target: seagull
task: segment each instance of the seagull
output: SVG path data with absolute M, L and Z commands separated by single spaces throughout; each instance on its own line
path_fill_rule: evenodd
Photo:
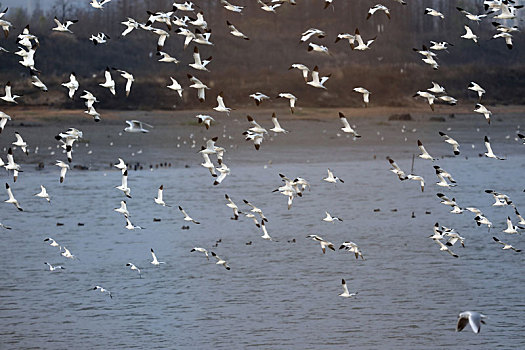
M 155 203 L 163 206 L 170 207 L 170 206 L 165 203 L 163 199 L 163 185 L 161 185 L 158 190 L 158 193 L 157 198 L 154 198 Z
M 444 19 L 444 15 L 440 12 L 431 8 L 426 8 L 424 12 L 424 14 L 425 14 L 436 17 L 441 17 L 439 18 Z
M 109 89 L 112 94 L 114 95 L 116 94 L 115 87 L 115 82 L 112 78 L 110 70 L 108 66 L 105 71 L 105 81 L 106 82 L 98 84 L 101 86 Z
M 272 122 L 274 125 L 274 127 L 268 130 L 275 132 L 276 133 L 283 133 L 285 134 L 289 132 L 281 127 L 275 113 L 272 113 Z
M 57 160 L 55 165 L 61 168 L 60 175 L 60 183 L 63 183 L 64 180 L 68 169 L 70 169 L 69 164 L 59 160 Z
M 45 198 L 49 203 L 50 201 L 50 197 L 48 193 L 47 192 L 46 188 L 42 185 L 41 186 L 41 192 L 38 193 L 33 196 L 36 196 L 41 198 Z
M 343 249 L 343 248 L 348 251 L 354 253 L 356 260 L 360 256 L 362 260 L 365 260 L 358 246 L 353 242 L 343 242 L 339 249 Z
M 408 174 L 410 175 L 407 175 L 407 179 L 417 181 L 421 182 L 420 183 L 422 193 L 423 191 L 424 193 L 424 188 L 425 184 L 424 179 L 422 176 L 412 174 Z
M 345 183 L 343 182 L 345 181 L 337 177 L 335 177 L 330 169 L 327 169 L 328 175 L 325 179 L 324 177 L 323 180 L 330 183 L 334 183 L 334 185 L 337 181 L 338 179 L 341 183 Z
M 204 102 L 205 100 L 205 90 L 210 88 L 208 86 L 204 84 L 197 78 L 189 74 L 187 74 L 187 76 L 193 84 L 189 87 L 197 89 L 197 92 L 198 98 L 200 102 Z
M 251 40 L 246 35 L 241 32 L 232 24 L 228 21 L 227 20 L 227 25 L 230 30 L 230 34 L 231 34 L 236 37 L 241 38 L 245 40 Z
M 96 36 L 94 35 L 90 35 L 92 36 L 88 39 L 93 42 L 94 45 L 107 43 L 107 39 L 111 39 L 109 36 L 102 32 L 99 32 Z
M 122 214 L 126 217 L 129 217 L 130 215 L 128 209 L 127 211 L 127 206 L 126 201 L 121 201 L 121 206 L 119 208 L 115 208 L 114 211 L 115 211 Z
M 210 128 L 212 120 L 214 123 L 215 119 L 214 118 L 208 115 L 205 115 L 200 114 L 195 116 L 197 119 L 198 117 L 198 123 L 201 124 L 201 123 L 205 125 L 206 129 L 209 129 L 209 126 Z
M 459 147 L 459 143 L 455 140 L 443 132 L 439 131 L 439 135 L 445 138 L 445 142 L 453 146 L 453 151 L 454 155 L 458 155 L 460 154 Z
M 507 218 L 507 228 L 502 232 L 509 234 L 517 234 L 518 232 L 518 226 L 513 226 L 512 222 L 509 216 Z
M 349 293 L 349 291 L 347 285 L 344 278 L 342 281 L 343 293 L 339 294 L 339 296 L 347 298 L 350 297 L 355 296 L 359 293 L 357 292 L 353 293 Z
M 435 159 L 428 153 L 420 140 L 418 140 L 418 147 L 422 153 L 423 154 L 418 155 L 418 157 L 422 158 L 422 159 L 434 161 Z
M 485 14 L 475 15 L 459 7 L 456 7 L 457 10 L 463 14 L 470 20 L 478 23 L 480 22 L 482 18 L 487 17 L 487 15 Z
M 460 257 L 459 256 L 451 251 L 448 247 L 439 240 L 433 240 L 440 245 L 440 251 L 445 251 L 449 253 L 451 255 L 456 258 Z
M 46 265 L 48 265 L 49 269 L 49 271 L 54 271 L 58 270 L 65 269 L 64 267 L 55 265 L 55 266 L 52 265 L 46 262 L 43 263 Z
M 127 196 L 125 197 L 131 198 L 131 188 L 128 187 L 128 171 L 126 168 L 122 174 L 122 184 L 119 186 L 115 186 L 116 189 L 122 191 Z
M 10 203 L 14 205 L 19 211 L 23 211 L 18 202 L 14 197 L 12 193 L 12 191 L 8 183 L 6 183 L 6 188 L 9 198 L 3 202 L 8 203 Z
M 169 63 L 173 63 L 178 64 L 180 61 L 176 59 L 177 58 L 171 56 L 167 53 L 160 51 L 159 51 L 155 54 L 158 56 L 163 56 L 157 61 L 162 62 Z
M 208 251 L 204 248 L 199 247 L 195 247 L 193 248 L 192 248 L 190 252 L 194 252 L 195 251 L 204 253 L 207 259 L 208 260 L 209 260 L 209 256 Z
M 474 112 L 476 112 L 484 115 L 489 125 L 490 125 L 490 117 L 492 113 L 490 110 L 489 110 L 484 106 L 478 103 L 475 107 Z
M 500 160 L 505 160 L 505 158 L 501 158 L 495 155 L 492 150 L 490 142 L 487 136 L 485 136 L 484 141 L 487 152 L 484 153 L 485 156 L 489 158 L 492 158 Z
M 141 277 L 141 272 L 139 268 L 132 263 L 130 262 L 125 265 L 126 266 L 130 267 L 131 270 L 136 270 L 138 272 L 139 276 L 140 279 Z
M 170 77 L 172 84 L 167 86 L 170 89 L 176 91 L 179 95 L 180 98 L 182 98 L 182 94 L 183 90 L 182 86 L 172 77 Z
M 357 87 L 353 89 L 353 91 L 363 94 L 363 100 L 365 104 L 365 107 L 368 107 L 369 101 L 369 97 L 371 93 L 366 89 L 362 87 Z
M 417 91 L 415 95 L 413 95 L 413 97 L 417 97 L 417 96 L 421 97 L 426 98 L 432 111 L 434 111 L 434 100 L 436 99 L 435 95 L 425 91 Z
M 477 92 L 479 97 L 479 100 L 480 102 L 483 95 L 486 91 L 478 84 L 474 82 L 470 82 L 468 89 L 473 91 Z
M 150 131 L 146 129 L 142 126 L 144 125 L 148 127 L 153 128 L 153 126 L 143 122 L 136 120 L 126 120 L 126 124 L 129 126 L 124 129 L 125 132 L 136 133 L 147 133 Z
M 401 181 L 408 179 L 408 178 L 403 170 L 398 166 L 394 160 L 387 156 L 387 159 L 392 167 L 392 169 L 390 169 L 390 171 L 397 175 Z
M 26 153 L 26 155 L 28 155 L 27 144 L 22 138 L 20 134 L 17 132 L 15 132 L 16 141 L 12 143 L 13 145 L 21 148 L 24 153 Z
M 69 82 L 63 83 L 61 85 L 69 89 L 69 96 L 72 100 L 76 91 L 79 87 L 79 84 L 76 78 L 76 76 L 74 72 L 73 71 L 70 75 L 70 78 Z
M 321 237 L 317 235 L 308 235 L 307 238 L 311 238 L 311 239 L 320 243 L 323 253 L 324 255 L 326 251 L 326 247 L 328 247 L 330 249 L 335 251 L 335 249 L 332 243 L 325 240 Z
M 11 117 L 5 113 L 0 111 L 0 133 L 2 132 L 7 122 L 11 120 Z
M 223 93 L 222 91 L 218 94 L 217 99 L 218 106 L 213 108 L 215 111 L 220 112 L 224 112 L 229 116 L 232 109 L 225 106 L 223 97 Z
M 179 208 L 179 209 L 184 216 L 184 221 L 188 221 L 192 222 L 196 224 L 200 224 L 200 222 L 196 221 L 189 216 L 180 205 Z
M 44 239 L 44 242 L 50 241 L 50 246 L 55 247 L 59 247 L 60 251 L 61 250 L 61 246 L 53 239 L 49 237 Z
M 16 100 L 15 99 L 20 97 L 22 96 L 16 95 L 17 94 L 12 95 L 11 90 L 11 83 L 8 81 L 5 87 L 5 94 L 4 96 L 0 96 L 0 99 L 4 100 L 4 101 L 13 103 L 17 104 Z
M 69 28 L 71 25 L 78 22 L 78 20 L 67 20 L 64 25 L 59 21 L 57 17 L 55 15 L 54 20 L 55 24 L 56 22 L 57 27 L 52 28 L 52 30 L 62 32 L 68 32 L 72 34 L 73 33 Z
M 328 222 L 335 223 L 335 221 L 339 221 L 342 222 L 343 220 L 337 217 L 332 217 L 329 213 L 325 211 L 326 217 L 322 219 L 323 221 Z
M 369 9 L 368 14 L 366 19 L 368 20 L 375 12 L 379 11 L 383 11 L 390 20 L 391 18 L 390 13 L 388 8 L 386 6 L 379 4 L 378 4 L 373 7 Z
M 126 71 L 113 68 L 115 70 L 120 73 L 123 78 L 126 79 L 126 85 L 125 89 L 126 93 L 126 97 L 128 97 L 130 93 L 132 84 L 134 81 L 134 76 L 130 73 Z
M 456 328 L 456 332 L 463 330 L 466 326 L 468 321 L 474 333 L 480 333 L 481 323 L 486 324 L 483 320 L 486 316 L 477 312 L 466 311 L 459 314 Z
M 295 106 L 297 99 L 293 94 L 289 93 L 279 93 L 278 98 L 285 98 L 289 100 L 290 108 L 292 115 L 295 111 Z
M 224 266 L 226 270 L 230 270 L 230 266 L 228 265 L 227 261 L 226 261 L 221 258 L 215 253 L 212 250 L 211 255 L 217 259 L 217 260 L 216 264 Z
M 103 10 L 103 6 L 112 0 L 103 0 L 99 1 L 95 0 L 91 0 L 91 1 L 90 5 L 94 8 Z
M 239 214 L 243 214 L 238 210 L 238 207 L 231 199 L 226 193 L 225 196 L 225 197 L 228 202 L 226 205 L 227 206 L 233 210 L 233 214 L 234 216 L 230 219 L 234 220 L 238 220 L 239 216 Z
M 517 249 L 511 245 L 505 243 L 501 241 L 496 237 L 493 237 L 493 240 L 498 243 L 502 245 L 503 245 L 503 250 L 514 250 L 516 252 L 521 252 L 521 250 L 519 249 Z
M 363 51 L 369 49 L 371 44 L 375 41 L 376 37 L 373 38 L 367 41 L 367 43 L 365 44 L 362 38 L 358 29 L 359 28 L 356 28 L 355 33 L 355 41 L 357 41 L 358 45 L 356 46 L 351 43 L 351 48 L 354 50 Z
M 189 64 L 189 66 L 195 69 L 209 72 L 209 71 L 206 67 L 211 61 L 212 60 L 212 56 L 211 56 L 204 60 L 201 60 L 201 59 L 197 45 L 194 48 L 193 59 L 194 57 L 194 63 Z
M 478 41 L 478 36 L 474 34 L 470 28 L 466 25 L 464 27 L 466 31 L 467 32 L 463 35 L 461 37 L 468 40 L 472 40 L 479 45 L 477 39 Z
M 153 249 L 152 248 L 150 249 L 153 260 L 150 263 L 156 266 L 159 266 L 161 264 L 165 264 L 165 262 L 158 261 L 158 260 L 155 254 Z
M 324 76 L 320 79 L 319 76 L 318 66 L 315 66 L 313 70 L 312 71 L 312 81 L 307 82 L 307 85 L 309 85 L 313 87 L 325 89 L 324 83 L 330 78 L 331 74 Z
M 36 87 L 40 89 L 44 92 L 47 92 L 48 90 L 47 86 L 39 79 L 37 75 L 34 74 L 31 76 L 32 80 L 32 84 Z
M 271 98 L 263 93 L 257 92 L 248 96 L 251 98 L 253 98 L 257 106 L 259 106 L 264 100 L 268 100 Z
M 308 50 L 309 52 L 312 51 L 321 53 L 329 55 L 331 55 L 331 54 L 326 46 L 313 43 L 310 42 L 308 46 Z
M 60 254 L 66 258 L 73 259 L 76 257 L 72 254 L 71 254 L 69 250 L 64 246 L 61 247 L 64 249 L 64 252 L 60 252 L 62 253 Z

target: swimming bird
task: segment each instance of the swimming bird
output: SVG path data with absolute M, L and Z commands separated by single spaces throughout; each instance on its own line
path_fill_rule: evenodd
M 226 270 L 230 270 L 230 265 L 229 267 L 228 262 L 221 258 L 215 253 L 212 251 L 211 250 L 211 254 L 214 258 L 218 259 L 217 260 L 216 264 L 224 266 Z
M 12 89 L 10 81 L 8 81 L 5 86 L 5 94 L 4 96 L 0 96 L 0 99 L 4 100 L 4 101 L 13 103 L 17 104 L 18 103 L 15 99 L 23 96 L 21 96 L 14 94 L 12 94 Z
M 157 204 L 168 207 L 171 207 L 165 203 L 163 199 L 163 185 L 161 185 L 158 190 L 158 193 L 157 198 L 154 198 L 154 202 Z
M 48 193 L 47 192 L 46 188 L 42 185 L 41 186 L 41 191 L 33 196 L 36 196 L 41 198 L 45 198 L 49 203 L 50 201 L 50 197 Z
M 11 117 L 5 113 L 0 111 L 0 133 L 2 132 L 5 127 L 5 125 L 8 123 L 6 122 L 11 120 Z
M 487 121 L 489 125 L 491 120 L 490 117 L 492 113 L 491 111 L 481 104 L 477 103 L 475 107 L 474 112 L 478 113 L 483 114 Z
M 238 220 L 239 216 L 239 214 L 241 214 L 243 213 L 238 210 L 238 207 L 231 199 L 226 193 L 225 196 L 225 197 L 228 202 L 226 205 L 228 207 L 232 209 L 233 210 L 233 214 L 234 216 L 230 219 L 234 220 Z
M 214 107 L 213 109 L 218 112 L 224 112 L 229 116 L 232 109 L 225 106 L 224 100 L 223 97 L 223 93 L 222 91 L 218 94 L 217 99 L 218 106 Z
M 516 248 L 509 244 L 507 244 L 501 241 L 496 237 L 493 237 L 493 240 L 498 243 L 502 245 L 503 245 L 503 250 L 514 250 L 516 252 L 521 252 L 521 250 Z
M 251 98 L 253 98 L 257 106 L 259 106 L 264 100 L 268 100 L 271 98 L 263 93 L 257 92 L 250 95 L 248 96 Z
M 132 84 L 135 80 L 133 75 L 130 73 L 126 71 L 114 68 L 113 69 L 120 73 L 122 78 L 126 79 L 126 84 L 125 89 L 126 93 L 126 97 L 128 97 L 130 93 Z
M 105 81 L 106 82 L 98 84 L 101 86 L 109 89 L 112 94 L 114 95 L 116 94 L 115 87 L 115 82 L 112 77 L 111 74 L 110 68 L 108 67 L 107 67 L 104 74 L 105 74 Z
M 190 63 L 189 66 L 195 69 L 209 72 L 209 71 L 206 67 L 211 61 L 212 60 L 212 56 L 211 56 L 204 60 L 201 60 L 201 59 L 197 45 L 194 48 L 193 59 L 194 57 L 194 63 Z
M 439 131 L 439 135 L 445 138 L 445 142 L 451 145 L 452 145 L 454 155 L 458 155 L 460 154 L 459 147 L 459 143 L 455 140 L 443 132 Z
M 177 80 L 172 77 L 170 77 L 172 84 L 167 86 L 170 89 L 176 91 L 179 95 L 180 98 L 182 98 L 182 94 L 183 90 L 182 86 L 177 82 Z
M 417 181 L 421 182 L 420 183 L 421 191 L 424 192 L 425 182 L 423 177 L 419 175 L 409 174 L 408 176 L 407 174 L 407 179 Z
M 126 266 L 130 267 L 131 270 L 134 270 L 138 272 L 139 276 L 140 279 L 141 277 L 141 272 L 139 268 L 132 263 L 130 262 L 125 265 Z
M 456 258 L 460 257 L 459 256 L 451 251 L 448 247 L 439 240 L 434 240 L 440 247 L 440 251 L 445 251 L 449 253 L 451 255 Z
M 365 259 L 362 254 L 362 253 L 356 243 L 349 241 L 351 242 L 343 242 L 339 248 L 340 249 L 344 249 L 347 251 L 354 253 L 356 259 L 358 259 L 360 256 L 362 260 L 366 260 Z
M 193 248 L 192 248 L 190 252 L 195 252 L 193 251 L 201 252 L 205 254 L 207 260 L 209 260 L 209 256 L 208 252 L 205 248 L 199 247 L 195 247 Z
M 386 6 L 379 4 L 376 5 L 368 10 L 368 13 L 366 18 L 367 20 L 378 11 L 383 11 L 390 20 L 391 18 L 391 16 L 389 10 Z
M 192 222 L 196 224 L 200 224 L 200 222 L 196 221 L 189 216 L 181 206 L 178 207 L 181 212 L 184 216 L 184 221 L 188 221 Z
M 483 95 L 486 91 L 478 84 L 474 82 L 470 82 L 468 89 L 474 91 L 478 93 L 479 101 L 481 101 Z
M 329 213 L 325 211 L 326 216 L 322 219 L 323 221 L 327 222 L 336 223 L 334 222 L 338 221 L 342 222 L 343 220 L 337 217 L 332 217 Z
M 31 78 L 32 80 L 32 84 L 36 87 L 42 90 L 43 92 L 47 92 L 48 90 L 47 86 L 41 81 L 37 75 L 33 74 L 32 74 Z
M 343 277 L 342 281 L 343 293 L 339 294 L 339 296 L 347 298 L 350 297 L 354 296 L 358 294 L 358 292 L 353 293 L 349 293 L 349 291 L 345 280 Z
M 215 119 L 214 118 L 208 115 L 205 115 L 200 114 L 195 116 L 197 119 L 198 117 L 198 123 L 200 124 L 204 124 L 207 130 L 211 125 L 212 120 L 214 123 Z
M 335 251 L 334 245 L 330 242 L 325 240 L 321 237 L 317 235 L 314 234 L 306 236 L 306 237 L 311 239 L 320 243 L 323 253 L 324 255 L 327 247 L 332 250 Z
M 46 262 L 43 263 L 49 267 L 49 271 L 54 271 L 58 270 L 65 269 L 64 267 L 56 265 L 54 266 Z
M 293 114 L 295 110 L 295 106 L 296 102 L 298 99 L 293 94 L 289 93 L 279 93 L 278 98 L 285 98 L 289 100 L 290 108 L 292 114 Z
M 471 327 L 474 333 L 479 333 L 481 328 L 481 323 L 485 324 L 483 319 L 487 317 L 486 316 L 477 312 L 466 311 L 459 314 L 457 323 L 456 328 L 456 333 L 464 329 L 468 323 Z
M 23 211 L 18 202 L 13 195 L 12 191 L 8 183 L 5 184 L 8 195 L 9 198 L 3 202 L 13 204 L 19 211 Z
M 128 186 L 127 180 L 128 174 L 127 168 L 126 170 L 124 170 L 122 174 L 121 185 L 117 186 L 115 186 L 115 188 L 123 192 L 126 196 L 126 197 L 131 198 L 130 192 L 131 190 Z
M 485 156 L 489 158 L 492 158 L 500 160 L 504 160 L 506 159 L 495 155 L 492 150 L 490 142 L 487 136 L 485 136 L 484 141 L 487 152 L 484 153 Z
M 397 175 L 399 179 L 400 180 L 402 181 L 408 179 L 408 178 L 403 170 L 401 170 L 401 169 L 394 160 L 387 156 L 387 159 L 392 167 L 392 169 L 390 169 L 390 171 Z
M 473 33 L 471 29 L 466 24 L 464 27 L 466 31 L 467 32 L 463 35 L 461 37 L 468 40 L 473 40 L 476 44 L 480 45 L 478 43 L 478 36 Z
M 436 17 L 441 17 L 439 18 L 444 19 L 444 15 L 440 12 L 431 8 L 426 8 L 424 12 L 424 14 L 425 14 Z
M 422 158 L 422 159 L 434 161 L 435 159 L 428 153 L 420 140 L 418 140 L 418 147 L 422 153 L 423 154 L 418 155 L 418 157 Z
M 156 266 L 159 266 L 161 264 L 165 264 L 165 262 L 159 261 L 158 260 L 155 253 L 154 252 L 154 251 L 151 247 L 150 249 L 153 260 L 150 263 Z
M 247 36 L 237 29 L 233 24 L 228 21 L 227 20 L 227 25 L 230 31 L 230 35 L 231 34 L 236 37 L 241 38 L 245 40 L 250 40 L 248 36 Z
M 104 7 L 103 6 L 111 1 L 112 0 L 99 0 L 101 1 L 95 0 L 91 0 L 91 1 L 90 5 L 94 8 L 103 10 Z
M 337 181 L 338 179 L 341 183 L 345 183 L 343 182 L 345 181 L 333 175 L 333 172 L 329 169 L 327 169 L 328 175 L 325 179 L 324 177 L 323 180 L 330 183 L 334 183 L 334 185 Z
M 65 179 L 66 174 L 68 169 L 70 169 L 69 164 L 59 160 L 57 160 L 55 165 L 59 167 L 60 167 L 60 183 L 63 183 Z
M 69 82 L 62 83 L 61 85 L 67 88 L 70 99 L 73 99 L 73 97 L 76 91 L 79 87 L 79 85 L 78 81 L 74 72 L 73 71 L 70 75 L 70 79 Z
M 313 70 L 312 71 L 312 81 L 308 81 L 307 84 L 313 87 L 318 88 L 327 89 L 324 85 L 325 82 L 330 78 L 331 74 L 324 76 L 320 78 L 319 75 L 318 66 L 315 66 Z
M 274 125 L 274 127 L 268 130 L 275 132 L 276 133 L 283 133 L 285 134 L 289 132 L 281 127 L 275 113 L 272 113 L 272 122 Z
M 52 28 L 53 31 L 66 32 L 73 34 L 73 33 L 69 28 L 71 25 L 78 22 L 78 20 L 67 20 L 64 24 L 58 20 L 58 19 L 55 15 L 54 20 L 55 24 L 56 22 L 57 27 Z
M 136 133 L 148 133 L 149 131 L 150 130 L 144 128 L 144 125 L 148 127 L 153 128 L 153 126 L 143 122 L 136 120 L 126 120 L 126 124 L 128 125 L 124 130 L 125 132 Z
M 369 101 L 369 97 L 371 93 L 366 89 L 362 87 L 357 87 L 352 90 L 363 95 L 363 100 L 365 104 L 365 107 L 368 107 Z
M 354 50 L 362 51 L 367 50 L 369 49 L 371 44 L 375 41 L 376 37 L 373 38 L 367 41 L 367 43 L 365 44 L 359 31 L 358 28 L 356 28 L 354 36 L 355 37 L 355 41 L 357 41 L 357 46 L 351 44 L 351 48 Z
M 24 153 L 26 153 L 27 156 L 28 154 L 28 152 L 27 147 L 28 147 L 27 143 L 26 143 L 18 132 L 15 132 L 16 141 L 12 143 L 13 145 L 21 148 Z
M 115 208 L 114 211 L 115 211 L 122 214 L 126 217 L 129 217 L 130 215 L 130 214 L 127 208 L 127 204 L 126 201 L 121 201 L 121 206 L 119 208 Z
M 198 98 L 200 102 L 204 102 L 205 100 L 205 90 L 210 88 L 208 86 L 203 83 L 197 78 L 189 74 L 186 75 L 193 84 L 189 86 L 198 90 L 197 91 Z

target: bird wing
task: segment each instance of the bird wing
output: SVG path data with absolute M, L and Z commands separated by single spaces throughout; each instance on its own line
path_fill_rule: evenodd
M 349 294 L 349 291 L 346 283 L 344 279 L 342 279 L 342 285 L 344 293 Z
M 460 314 L 457 323 L 456 328 L 456 332 L 463 330 L 468 323 L 468 317 L 465 317 L 462 312 L 462 314 Z
M 493 153 L 490 142 L 487 137 L 486 135 L 485 137 L 485 141 L 484 141 L 486 149 L 487 149 L 487 153 L 489 154 L 493 154 Z

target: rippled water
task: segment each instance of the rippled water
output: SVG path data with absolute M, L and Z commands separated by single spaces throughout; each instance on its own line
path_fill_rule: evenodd
M 523 332 L 524 296 L 523 254 L 503 250 L 492 239 L 493 234 L 525 251 L 523 236 L 502 234 L 508 214 L 514 219 L 511 207 L 491 208 L 492 197 L 482 191 L 489 188 L 508 194 L 525 215 L 524 146 L 504 139 L 501 129 L 497 148 L 510 158 L 505 162 L 477 157 L 481 149 L 480 134 L 472 134 L 464 124 L 452 125 L 465 140 L 462 157 L 440 159 L 437 163 L 453 174 L 460 185 L 447 191 L 437 187 L 430 162 L 417 159 L 414 171 L 427 179 L 427 189 L 421 193 L 417 182 L 400 182 L 389 170 L 385 155 L 391 155 L 401 167 L 409 170 L 416 138 L 436 132 L 442 125 L 418 125 L 419 131 L 407 134 L 410 140 L 384 144 L 371 140 L 376 128 L 395 138 L 401 125 L 362 125 L 361 131 L 370 138 L 360 143 L 328 135 L 320 148 L 267 142 L 257 154 L 250 145 L 241 144 L 228 163 L 233 174 L 215 188 L 195 152 L 186 152 L 179 160 L 191 166 L 129 172 L 129 183 L 133 198 L 127 201 L 133 223 L 145 229 L 126 231 L 124 217 L 112 211 L 124 197 L 114 186 L 121 184 L 118 170 L 70 171 L 64 184 L 59 184 L 56 169 L 35 172 L 28 164 L 16 184 L 4 174 L 25 211 L 20 213 L 11 205 L 1 203 L 0 220 L 14 229 L 0 231 L 4 248 L 0 256 L 5 275 L 0 281 L 0 349 L 118 348 L 123 349 L 165 348 L 188 349 L 336 349 L 347 348 L 414 349 L 521 348 L 525 342 Z M 245 211 L 244 198 L 261 208 L 269 219 L 267 230 L 278 242 L 266 242 L 250 219 L 230 220 L 231 210 L 225 206 L 225 192 Z M 466 248 L 452 247 L 461 258 L 454 259 L 428 238 L 435 222 L 454 228 L 466 239 Z M 270 192 L 280 185 L 278 173 L 307 178 L 313 186 L 287 210 L 285 196 Z M 475 225 L 472 213 L 448 214 L 449 208 L 439 204 L 436 191 L 455 197 L 461 206 L 478 206 L 496 226 L 490 232 Z M 366 260 L 356 260 L 353 255 L 342 251 L 322 253 L 319 244 L 304 237 L 316 233 L 337 245 L 350 239 L 359 245 Z M 454 333 L 458 313 L 467 310 L 481 311 L 489 317 L 480 334 L 473 334 L 470 329 Z M 211 249 L 230 263 L 230 272 L 190 250 L 196 245 Z M 69 261 L 42 240 L 50 235 L 79 258 Z M 435 136 L 426 149 L 440 157 L 451 150 Z M 184 223 L 176 205 L 182 205 L 201 225 L 190 224 L 190 230 L 181 230 Z M 329 167 L 346 182 L 335 186 L 321 181 Z M 165 185 L 164 199 L 172 208 L 160 207 L 152 202 L 159 184 Z M 51 204 L 32 196 L 43 183 L 52 197 Z M 341 298 L 341 278 L 345 278 L 351 291 L 360 292 L 355 298 Z M 345 220 L 341 224 L 322 223 L 325 210 Z M 158 267 L 151 265 L 150 247 L 165 264 Z M 91 289 L 98 284 L 113 292 L 113 299 Z M 48 272 L 45 261 L 67 267 L 60 272 Z M 130 261 L 142 269 L 142 279 L 124 265 Z M 301 131 L 309 122 L 296 122 L 292 125 Z M 477 150 L 470 149 L 469 139 L 477 139 Z M 372 160 L 370 146 L 378 157 Z M 273 165 L 263 166 L 271 158 Z

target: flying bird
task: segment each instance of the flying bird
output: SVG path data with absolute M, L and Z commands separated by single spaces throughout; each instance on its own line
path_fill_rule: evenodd
M 474 333 L 479 333 L 481 328 L 481 323 L 485 324 L 484 318 L 488 318 L 486 316 L 480 313 L 470 311 L 466 311 L 459 314 L 457 323 L 456 328 L 456 332 L 463 330 L 469 323 Z
M 181 212 L 184 216 L 184 221 L 187 221 L 192 222 L 196 224 L 200 224 L 200 222 L 196 221 L 189 216 L 181 206 L 178 207 Z
M 23 211 L 18 202 L 13 195 L 12 191 L 8 183 L 6 183 L 5 186 L 6 186 L 6 190 L 8 194 L 8 199 L 3 202 L 8 203 L 9 203 L 14 205 L 19 211 Z

